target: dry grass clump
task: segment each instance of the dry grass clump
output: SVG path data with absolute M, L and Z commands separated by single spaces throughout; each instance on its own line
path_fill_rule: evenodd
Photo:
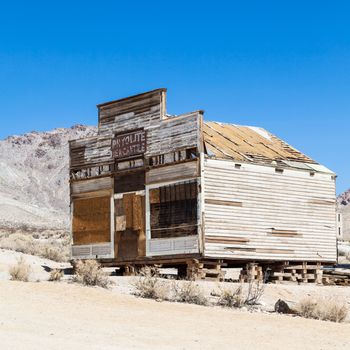
M 239 288 L 233 289 L 234 288 L 221 289 L 220 292 L 218 301 L 218 305 L 225 307 L 236 308 L 241 308 L 244 304 L 244 299 L 242 291 L 242 286 L 237 287 Z
M 19 233 L 15 233 L 1 237 L 0 243 L 0 247 L 5 249 L 12 250 L 26 254 L 35 255 L 38 253 L 38 247 L 35 243 L 34 239 L 29 235 L 27 235 Z
M 69 246 L 70 240 L 68 235 L 62 235 L 62 233 L 52 234 L 49 239 L 46 233 L 39 234 L 35 232 L 25 233 L 10 233 L 0 236 L 0 248 L 11 250 L 45 258 L 58 262 L 64 262 L 68 260 L 69 254 Z
M 28 282 L 31 270 L 30 266 L 26 263 L 23 257 L 22 256 L 19 260 L 18 258 L 17 264 L 10 267 L 9 272 L 10 275 L 12 280 L 17 281 Z
M 102 270 L 101 265 L 97 261 L 93 260 L 87 260 L 83 261 L 77 261 L 75 268 L 75 274 L 72 281 L 88 286 L 98 286 L 104 288 L 109 288 L 113 282 L 109 278 L 107 274 Z
M 186 303 L 188 303 L 200 305 L 206 305 L 208 304 L 208 300 L 206 296 L 204 294 L 200 287 L 191 281 L 191 282 L 174 283 L 174 293 L 175 291 L 174 301 Z
M 264 284 L 259 281 L 256 281 L 252 279 L 250 279 L 248 285 L 248 287 L 244 302 L 245 305 L 257 305 L 264 292 Z
M 50 260 L 52 260 L 58 262 L 63 262 L 67 261 L 67 258 L 63 251 L 57 247 L 49 245 L 44 245 L 41 250 L 40 255 L 41 256 Z
M 167 299 L 166 293 L 167 295 L 166 285 L 159 280 L 159 273 L 157 268 L 153 267 L 143 267 L 139 272 L 138 277 L 133 283 L 135 290 L 135 295 L 145 298 L 162 300 Z
M 145 267 L 140 270 L 138 277 L 134 282 L 135 291 L 135 295 L 145 298 L 160 300 L 164 300 L 176 302 L 190 303 L 200 305 L 205 305 L 209 303 L 199 286 L 192 282 L 178 281 L 162 281 L 159 276 L 159 272 L 157 268 L 153 267 Z
M 327 321 L 338 322 L 342 322 L 346 319 L 348 312 L 348 308 L 346 302 L 333 299 L 319 298 L 315 299 L 309 298 L 305 298 L 298 303 L 296 307 L 297 313 L 301 316 L 306 318 L 310 318 Z
M 60 281 L 64 274 L 62 270 L 56 269 L 54 269 L 50 271 L 49 281 Z
M 237 288 L 220 288 L 219 298 L 218 301 L 218 305 L 228 307 L 240 308 L 244 306 L 250 306 L 257 305 L 264 292 L 264 286 L 259 282 L 253 281 L 251 279 L 245 292 L 242 284 Z

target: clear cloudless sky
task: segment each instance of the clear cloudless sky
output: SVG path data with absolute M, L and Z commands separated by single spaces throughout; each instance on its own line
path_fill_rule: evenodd
M 337 173 L 339 193 L 350 187 L 350 98 L 350 2 L 334 0 L 282 1 L 188 1 L 111 1 L 107 0 L 93 1 L 19 1 L 0 1 L 0 140 L 11 134 L 20 134 L 34 130 L 42 131 L 60 127 L 68 127 L 76 123 L 97 125 L 96 104 L 161 87 L 168 88 L 168 113 L 175 114 L 204 108 L 206 119 L 240 124 L 262 126 Z

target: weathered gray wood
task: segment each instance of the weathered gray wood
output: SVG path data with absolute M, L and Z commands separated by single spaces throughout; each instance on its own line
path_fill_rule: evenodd
M 112 177 L 104 177 L 102 178 L 92 179 L 73 182 L 71 185 L 71 191 L 72 195 L 74 195 L 89 192 L 105 190 L 114 188 L 113 187 Z
M 147 136 L 147 149 L 143 156 L 147 159 L 153 156 L 166 154 L 191 148 L 200 149 L 201 132 L 200 127 L 202 120 L 202 112 L 198 111 L 174 117 L 170 117 L 163 114 L 165 109 L 165 102 L 164 89 L 159 89 L 154 91 L 129 98 L 105 104 L 99 105 L 99 125 L 98 136 L 86 139 L 74 140 L 70 142 L 70 167 L 72 171 L 75 170 L 97 166 L 101 164 L 113 164 L 114 161 L 112 157 L 111 146 L 112 139 L 116 133 L 120 133 L 130 131 L 137 129 L 144 129 Z
M 149 170 L 146 174 L 146 184 L 158 183 L 177 180 L 185 179 L 194 178 L 198 176 L 198 161 L 193 161 L 182 163 L 174 165 L 169 165 Z
M 234 161 L 206 159 L 204 165 L 205 227 L 205 234 L 211 237 L 205 244 L 205 256 L 210 257 L 216 257 L 236 259 L 246 259 L 324 261 L 334 262 L 336 258 L 335 225 L 335 184 L 330 174 L 317 173 L 311 177 L 307 171 L 285 170 L 283 174 L 276 174 L 273 168 L 259 165 L 242 164 L 241 168 L 235 168 Z M 228 244 L 231 237 L 235 239 L 248 239 L 248 242 L 239 242 Z M 242 203 L 242 206 L 217 205 L 221 203 L 232 202 Z

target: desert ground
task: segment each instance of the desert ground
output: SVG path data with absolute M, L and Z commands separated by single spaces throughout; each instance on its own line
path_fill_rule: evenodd
M 318 321 L 273 314 L 253 313 L 210 307 L 146 300 L 97 288 L 83 287 L 71 284 L 43 282 L 42 283 L 2 281 L 0 291 L 0 337 L 2 349 L 283 349 L 348 349 L 350 342 L 350 325 Z
M 56 263 L 49 260 L 5 250 L 0 250 L 0 349 L 170 349 L 335 349 L 349 349 L 350 339 L 350 320 L 340 324 L 272 313 L 274 304 L 279 297 L 292 305 L 307 295 L 331 296 L 346 299 L 350 306 L 350 287 L 318 286 L 312 284 L 304 285 L 266 285 L 264 294 L 260 302 L 261 306 L 257 311 L 226 309 L 216 306 L 200 306 L 180 303 L 162 302 L 138 298 L 132 295 L 134 277 L 123 277 L 111 276 L 114 286 L 109 290 L 96 287 L 85 287 L 70 282 L 67 276 L 60 282 L 48 282 L 48 268 L 64 268 L 65 264 Z M 9 281 L 8 268 L 21 255 L 32 267 L 31 282 Z M 200 282 L 200 286 L 208 293 L 218 287 L 217 283 Z

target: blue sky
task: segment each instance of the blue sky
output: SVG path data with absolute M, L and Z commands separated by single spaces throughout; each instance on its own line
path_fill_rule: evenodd
M 77 123 L 95 125 L 97 120 L 96 104 L 160 87 L 168 87 L 168 112 L 175 114 L 204 108 L 206 119 L 241 124 L 262 126 L 333 170 L 338 174 L 338 194 L 350 187 L 350 163 L 349 159 L 350 111 L 350 1 L 169 1 L 14 1 L 0 1 L 0 139 L 12 134 L 19 134 L 34 130 L 48 130 L 58 127 L 68 127 Z

